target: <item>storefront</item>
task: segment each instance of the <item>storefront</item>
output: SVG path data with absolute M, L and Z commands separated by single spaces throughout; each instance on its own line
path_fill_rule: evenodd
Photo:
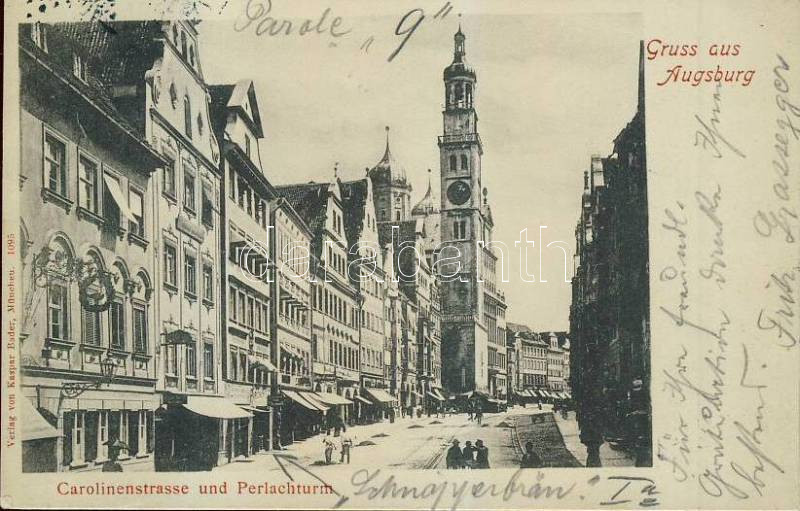
M 250 427 L 253 414 L 225 398 L 212 396 L 191 396 L 167 395 L 163 406 L 156 412 L 155 431 L 156 436 L 155 463 L 156 471 L 203 471 L 233 461 L 236 457 L 246 455 L 250 447 Z
M 286 397 L 280 433 L 281 440 L 284 445 L 313 435 L 321 431 L 330 408 L 311 396 L 310 392 L 299 391 L 284 389 L 281 394 Z
M 22 430 L 21 434 L 23 451 L 22 460 L 22 472 L 55 472 L 58 468 L 57 452 L 59 433 L 57 429 L 49 423 L 27 398 L 22 396 L 18 403 Z

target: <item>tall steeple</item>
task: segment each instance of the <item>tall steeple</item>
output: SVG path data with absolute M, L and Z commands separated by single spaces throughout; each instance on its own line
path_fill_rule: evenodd
M 638 78 L 638 99 L 637 110 L 643 117 L 645 110 L 645 72 L 644 67 L 645 63 L 644 50 L 644 41 L 640 39 Z

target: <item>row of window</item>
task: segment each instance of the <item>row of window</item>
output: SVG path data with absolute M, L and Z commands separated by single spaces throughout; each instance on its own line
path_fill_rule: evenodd
M 282 299 L 280 302 L 280 307 L 279 312 L 283 319 L 297 326 L 307 328 L 308 326 L 309 315 L 306 307 L 297 305 L 297 300 Z M 282 295 L 291 295 L 288 291 L 282 290 Z
M 127 308 L 121 298 L 115 298 L 107 311 L 91 311 L 81 307 L 81 341 L 85 344 L 95 346 L 106 346 L 121 351 L 129 349 Z M 70 315 L 71 300 L 69 284 L 54 278 L 48 289 L 48 338 L 66 340 L 71 340 Z M 148 309 L 145 303 L 131 300 L 130 305 L 131 338 L 133 351 L 137 353 L 148 353 Z M 106 323 L 108 328 L 103 328 Z
M 198 188 L 200 188 L 202 196 L 201 203 L 202 208 L 201 215 L 201 221 L 210 228 L 213 228 L 214 222 L 213 214 L 215 199 L 207 193 L 206 188 L 202 186 L 198 186 L 198 178 L 196 168 L 190 163 L 185 158 L 182 166 L 183 172 L 183 208 L 189 216 L 194 217 L 197 215 L 197 200 Z M 176 193 L 176 182 L 177 176 L 175 160 L 168 159 L 167 165 L 163 169 L 162 177 L 163 193 L 173 200 L 177 200 Z
M 246 286 L 241 285 L 231 282 L 229 285 L 229 293 L 228 298 L 229 302 L 228 311 L 229 320 L 254 330 L 268 337 L 270 328 L 270 320 L 269 311 L 270 303 L 268 298 Z
M 128 189 L 127 200 L 122 191 L 123 187 L 120 180 L 111 169 L 83 149 L 78 147 L 77 156 L 78 171 L 77 196 L 79 208 L 96 216 L 110 221 L 114 225 L 120 226 L 120 208 L 130 211 L 130 215 L 126 215 L 128 222 L 128 229 L 130 233 L 141 238 L 145 238 L 144 205 L 144 192 L 131 185 Z M 70 201 L 69 184 L 69 165 L 66 139 L 58 135 L 49 128 L 45 128 L 44 135 L 43 162 L 43 186 L 47 191 Z
M 547 365 L 544 360 L 536 359 L 523 359 L 521 365 L 521 369 L 526 370 L 537 370 L 543 372 L 547 370 Z
M 196 343 L 194 342 L 185 345 L 184 367 L 186 376 L 190 378 L 196 378 L 198 374 L 198 360 Z M 214 344 L 212 340 L 205 340 L 203 343 L 203 368 L 202 372 L 205 379 L 210 380 L 214 380 Z M 178 374 L 178 353 L 179 347 L 173 344 L 167 346 L 166 352 L 165 369 L 168 376 L 176 377 Z
M 198 260 L 196 250 L 184 246 L 183 271 L 183 277 L 184 293 L 189 297 L 194 299 L 198 298 Z M 163 271 L 163 279 L 166 286 L 178 289 L 178 251 L 177 244 L 165 238 L 163 249 L 164 264 Z M 211 262 L 204 261 L 202 265 L 202 299 L 209 307 L 214 305 L 214 274 Z
M 469 163 L 469 156 L 466 154 L 461 154 L 459 159 L 459 156 L 455 154 L 451 154 L 449 157 L 449 168 L 450 172 L 455 172 L 459 170 L 459 160 L 460 162 L 460 170 L 465 171 L 469 171 L 470 166 Z
M 236 346 L 232 346 L 229 351 L 228 368 L 228 379 L 232 381 L 236 381 L 266 385 L 269 383 L 268 378 L 268 373 L 264 369 L 250 365 L 247 351 Z
M 361 359 L 363 364 L 369 366 L 379 368 L 383 365 L 383 350 L 376 350 L 363 346 L 361 348 Z
M 327 257 L 326 261 L 328 266 L 332 268 L 341 275 L 347 278 L 347 258 L 341 255 L 338 250 L 334 252 L 332 244 L 326 244 L 328 249 L 327 252 Z
M 355 308 L 337 294 L 322 286 L 312 286 L 312 305 L 315 309 L 328 315 L 343 324 L 351 327 L 355 327 Z
M 228 195 L 230 199 L 255 220 L 255 221 L 262 229 L 267 230 L 269 211 L 267 200 L 262 197 L 240 176 L 236 172 L 234 166 L 228 166 Z
M 336 365 L 344 367 L 353 370 L 358 370 L 359 366 L 359 352 L 354 348 L 330 339 L 329 342 L 329 361 Z

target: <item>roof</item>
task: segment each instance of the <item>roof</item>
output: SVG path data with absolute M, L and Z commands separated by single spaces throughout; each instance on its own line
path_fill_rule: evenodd
M 227 106 L 235 85 L 229 84 L 227 85 L 210 85 L 208 88 L 210 96 L 210 105 L 211 125 L 219 141 L 224 140 L 224 131 L 227 120 Z
M 19 33 L 20 50 L 29 55 L 47 72 L 56 75 L 124 132 L 149 149 L 153 157 L 158 155 L 145 138 L 144 125 L 120 112 L 111 96 L 111 86 L 129 82 L 143 85 L 145 79 L 144 75 L 154 61 L 150 59 L 155 53 L 154 47 L 146 44 L 154 35 L 152 22 L 128 22 L 118 32 L 122 40 L 142 42 L 141 55 L 136 58 L 129 58 L 130 47 L 127 51 L 120 47 L 119 41 L 109 36 L 108 29 L 98 29 L 99 23 L 63 23 L 42 25 L 47 37 L 47 52 L 38 47 L 30 37 L 31 24 L 22 24 Z M 73 72 L 73 57 L 76 53 L 82 56 L 87 64 L 86 82 L 80 79 Z
M 507 330 L 515 332 L 534 333 L 527 325 L 510 322 L 506 323 Z
M 254 134 L 258 138 L 263 138 L 263 129 L 253 80 L 243 79 L 234 84 L 212 85 L 208 86 L 211 99 L 212 124 L 220 123 L 222 128 L 215 126 L 219 140 L 222 140 L 222 134 L 226 117 L 226 110 L 237 110 L 242 118 L 246 120 Z M 251 106 L 251 113 L 244 108 L 248 102 Z
M 368 182 L 367 177 L 359 180 L 339 183 L 342 197 L 344 217 L 344 225 L 345 235 L 350 246 L 354 245 L 360 240 L 363 227 L 363 221 L 367 205 L 368 187 Z
M 275 187 L 276 193 L 287 201 L 301 218 L 305 220 L 313 236 L 316 238 L 321 234 L 324 227 L 327 215 L 328 191 L 331 183 L 322 183 L 308 182 L 310 183 L 278 186 Z
M 151 68 L 154 62 L 163 53 L 161 41 L 164 37 L 161 21 L 116 21 L 100 23 L 90 22 L 80 22 L 58 23 L 46 26 L 80 45 L 91 62 L 93 75 L 107 84 L 136 83 L 144 82 L 145 72 Z M 57 49 L 50 45 L 48 49 L 52 51 Z

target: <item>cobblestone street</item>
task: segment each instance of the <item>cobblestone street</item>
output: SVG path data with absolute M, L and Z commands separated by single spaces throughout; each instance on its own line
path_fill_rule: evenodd
M 569 413 L 569 419 L 555 418 L 548 404 L 541 411 L 534 407 L 514 407 L 503 413 L 486 414 L 481 425 L 469 420 L 465 414 L 442 417 L 400 418 L 393 423 L 385 422 L 348 428 L 355 445 L 351 452 L 350 469 L 366 468 L 445 469 L 445 453 L 453 439 L 458 439 L 463 447 L 465 441 L 481 439 L 489 450 L 490 468 L 513 468 L 519 466 L 525 441 L 532 440 L 546 467 L 577 467 L 585 464 L 585 447 L 578 441 L 574 413 Z M 338 469 L 341 451 L 335 450 L 331 466 L 324 464 L 323 437 L 318 435 L 288 446 L 283 454 L 294 456 L 301 465 L 311 467 L 318 473 Z M 213 469 L 222 472 L 282 470 L 272 455 L 266 453 L 253 456 L 250 461 L 238 461 Z M 604 449 L 600 456 L 609 458 L 609 465 L 632 465 L 632 460 L 610 449 Z

